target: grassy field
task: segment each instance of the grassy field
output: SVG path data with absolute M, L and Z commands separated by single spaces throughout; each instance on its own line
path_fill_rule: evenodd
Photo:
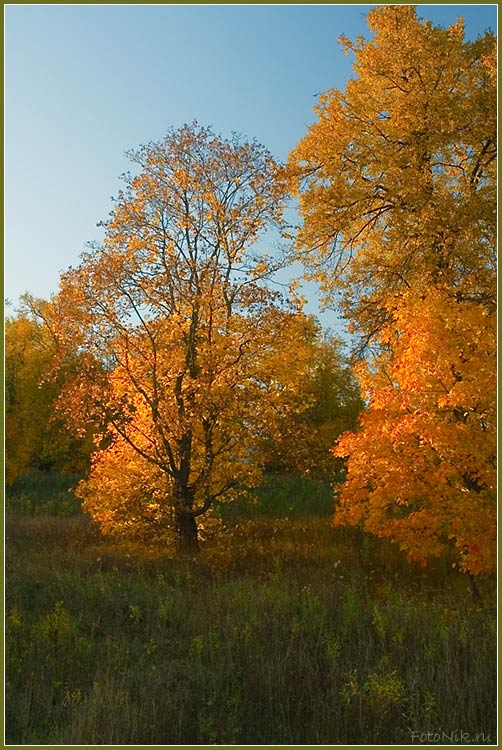
M 7 522 L 7 678 L 6 719 L 8 744 L 393 744 L 454 744 L 477 737 L 476 744 L 496 743 L 496 647 L 495 584 L 492 578 L 480 581 L 481 602 L 472 601 L 466 579 L 445 560 L 424 571 L 408 565 L 394 547 L 330 526 L 330 489 L 297 480 L 271 480 L 256 505 L 221 514 L 206 534 L 202 553 L 195 559 L 176 560 L 169 546 L 133 546 L 102 540 L 88 520 L 79 515 L 65 517 L 10 512 Z

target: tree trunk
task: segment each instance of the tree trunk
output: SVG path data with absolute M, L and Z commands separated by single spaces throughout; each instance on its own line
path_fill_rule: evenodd
M 184 507 L 175 509 L 175 521 L 177 536 L 177 549 L 180 554 L 193 554 L 199 551 L 198 532 L 196 520 L 190 510 Z

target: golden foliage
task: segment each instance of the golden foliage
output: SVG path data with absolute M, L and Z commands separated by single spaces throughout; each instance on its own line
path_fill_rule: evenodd
M 141 173 L 126 177 L 126 190 L 120 194 L 106 229 L 105 242 L 84 256 L 80 267 L 64 274 L 58 302 L 62 311 L 62 345 L 80 348 L 78 377 L 69 382 L 62 402 L 68 417 L 83 428 L 88 419 L 101 418 L 104 427 L 89 480 L 80 486 L 85 506 L 107 531 L 145 522 L 166 523 L 172 515 L 178 531 L 189 547 L 197 533 L 193 519 L 209 509 L 215 499 L 226 500 L 257 485 L 264 460 L 259 449 L 264 431 L 268 433 L 304 374 L 309 354 L 302 331 L 305 323 L 296 303 L 289 305 L 266 285 L 278 262 L 253 249 L 261 230 L 280 219 L 281 194 L 276 177 L 277 167 L 264 147 L 241 142 L 237 137 L 227 142 L 195 124 L 170 133 L 162 142 L 143 147 L 131 156 Z
M 89 433 L 80 440 L 64 429 L 64 425 L 54 412 L 54 407 L 62 387 L 62 376 L 51 381 L 47 376 L 52 369 L 57 347 L 54 332 L 54 310 L 49 302 L 33 299 L 26 296 L 23 300 L 23 309 L 15 316 L 7 318 L 5 325 L 5 389 L 6 403 L 5 416 L 6 438 L 5 448 L 6 470 L 6 480 L 9 485 L 29 470 L 35 468 L 54 469 L 61 472 L 79 473 L 86 469 L 92 445 Z
M 297 250 L 329 298 L 338 294 L 369 361 L 359 369 L 368 404 L 359 432 L 343 437 L 335 453 L 348 458 L 348 482 L 342 490 L 334 523 L 361 524 L 369 531 L 395 540 L 421 563 L 453 541 L 459 551 L 463 568 L 477 574 L 494 569 L 496 222 L 496 43 L 490 32 L 471 43 L 464 40 L 462 20 L 444 30 L 418 18 L 414 6 L 379 6 L 367 15 L 373 39 L 340 40 L 355 57 L 354 76 L 344 91 L 332 90 L 321 96 L 316 120 L 290 157 L 287 173 L 300 202 L 303 224 L 298 233 Z
M 436 289 L 425 295 L 408 294 L 391 308 L 395 325 L 384 337 L 393 347 L 382 354 L 374 367 L 365 366 L 360 369 L 361 382 L 371 406 L 362 418 L 359 432 L 345 434 L 338 443 L 335 454 L 348 457 L 348 477 L 337 498 L 335 525 L 361 523 L 368 532 L 394 540 L 416 561 L 424 563 L 428 557 L 438 555 L 452 542 L 458 550 L 462 569 L 475 573 L 494 571 L 496 563 L 496 404 L 495 391 L 496 369 L 496 319 L 480 304 L 454 302 Z
M 316 109 L 318 118 L 290 156 L 288 173 L 293 190 L 298 194 L 303 222 L 297 241 L 298 251 L 328 295 L 338 293 L 347 314 L 355 318 L 356 329 L 368 342 L 388 318 L 387 296 L 401 289 L 426 289 L 431 285 L 447 285 L 459 298 L 495 304 L 496 170 L 496 114 L 495 37 L 488 33 L 472 43 L 464 42 L 462 21 L 445 30 L 418 19 L 413 5 L 377 7 L 368 14 L 368 24 L 374 35 L 371 41 L 342 39 L 343 45 L 355 55 L 355 76 L 343 91 L 333 89 L 325 93 Z

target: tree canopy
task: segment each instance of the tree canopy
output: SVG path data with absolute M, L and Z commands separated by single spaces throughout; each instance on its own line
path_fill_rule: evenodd
M 368 404 L 358 431 L 341 437 L 336 453 L 347 458 L 348 480 L 337 499 L 335 524 L 361 524 L 367 531 L 393 539 L 421 563 L 451 543 L 457 548 L 463 569 L 475 573 L 492 571 L 495 557 L 495 417 L 496 194 L 496 43 L 491 32 L 470 43 L 464 40 L 462 20 L 444 30 L 418 18 L 414 6 L 382 6 L 368 13 L 368 24 L 374 35 L 370 41 L 341 39 L 345 50 L 355 55 L 354 76 L 344 91 L 332 90 L 321 96 L 316 111 L 318 118 L 290 156 L 288 175 L 299 199 L 303 223 L 297 235 L 297 251 L 330 300 L 339 299 L 353 331 L 359 335 L 358 355 L 366 355 L 358 370 Z
M 341 38 L 345 51 L 355 56 L 354 76 L 343 91 L 333 89 L 320 96 L 316 112 L 318 118 L 290 156 L 289 169 L 293 188 L 298 195 L 303 222 L 296 241 L 302 258 L 328 295 L 335 295 L 365 343 L 371 342 L 389 317 L 387 307 L 389 295 L 411 289 L 417 291 L 440 285 L 458 300 L 477 301 L 492 308 L 495 303 L 496 166 L 496 41 L 490 32 L 471 43 L 464 40 L 462 19 L 446 30 L 419 19 L 414 6 L 382 6 L 368 13 L 367 22 L 374 35 L 371 40 Z
M 303 323 L 293 299 L 286 303 L 266 282 L 274 270 L 274 261 L 254 248 L 261 231 L 280 218 L 281 195 L 276 178 L 277 166 L 267 150 L 257 144 L 221 138 L 195 124 L 170 132 L 163 141 L 140 148 L 130 156 L 140 173 L 125 176 L 126 190 L 120 194 L 106 227 L 105 241 L 83 256 L 81 266 L 64 274 L 57 302 L 61 317 L 61 343 L 80 349 L 79 376 L 69 382 L 61 403 L 67 417 L 83 429 L 86 420 L 101 417 L 109 445 L 94 456 L 90 479 L 79 486 L 85 507 L 107 530 L 136 525 L 145 514 L 161 526 L 173 519 L 181 547 L 193 550 L 197 545 L 196 518 L 210 509 L 215 499 L 224 500 L 258 483 L 263 460 L 258 447 L 264 431 L 269 430 L 308 366 L 308 348 L 304 347 Z

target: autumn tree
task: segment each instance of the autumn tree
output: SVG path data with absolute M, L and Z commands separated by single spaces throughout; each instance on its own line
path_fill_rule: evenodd
M 274 432 L 267 436 L 265 447 L 268 471 L 303 475 L 315 479 L 331 480 L 343 470 L 343 462 L 333 456 L 332 448 L 341 433 L 356 427 L 359 414 L 363 406 L 359 387 L 341 342 L 330 333 L 324 332 L 312 318 L 309 327 L 305 327 L 305 345 L 309 350 L 308 365 L 296 391 L 290 394 L 291 408 L 287 412 L 282 404 L 279 418 L 274 422 Z
M 55 405 L 64 381 L 61 375 L 52 381 L 46 377 L 52 368 L 57 345 L 51 322 L 52 313 L 50 303 L 44 300 L 36 300 L 27 296 L 22 301 L 20 310 L 5 320 L 5 417 L 6 439 L 5 443 L 6 479 L 8 486 L 24 474 L 34 469 L 67 473 L 84 473 L 88 465 L 92 444 L 90 433 L 77 438 L 66 430 L 63 423 L 55 413 Z
M 276 178 L 277 166 L 268 151 L 259 144 L 218 137 L 209 129 L 194 124 L 169 133 L 162 141 L 145 146 L 130 154 L 137 174 L 128 174 L 106 227 L 106 239 L 83 256 L 80 266 L 63 274 L 58 302 L 61 312 L 60 344 L 79 348 L 80 360 L 79 376 L 68 382 L 61 406 L 67 417 L 83 429 L 88 418 L 102 418 L 101 449 L 95 452 L 90 478 L 78 488 L 85 507 L 106 531 L 123 531 L 145 523 L 164 529 L 173 517 L 180 549 L 191 551 L 198 547 L 197 519 L 211 508 L 215 500 L 228 500 L 258 483 L 263 459 L 259 450 L 261 434 L 277 416 L 277 405 L 301 378 L 305 365 L 296 304 L 286 305 L 267 282 L 276 268 L 270 256 L 257 251 L 259 235 L 280 219 L 282 197 Z
M 343 439 L 339 451 L 348 456 L 348 483 L 343 492 L 343 512 L 337 513 L 337 522 L 361 522 L 371 530 L 402 542 L 407 529 L 410 553 L 425 559 L 438 545 L 429 544 L 431 533 L 436 540 L 451 537 L 462 550 L 469 549 L 467 524 L 462 532 L 447 523 L 455 507 L 462 513 L 470 496 L 469 525 L 472 545 L 477 546 L 487 523 L 493 524 L 493 512 L 485 514 L 486 492 L 491 498 L 493 477 L 485 472 L 486 462 L 491 463 L 494 422 L 483 415 L 494 410 L 494 389 L 457 405 L 444 400 L 456 381 L 470 382 L 461 367 L 482 366 L 492 387 L 495 364 L 491 335 L 496 301 L 496 48 L 494 34 L 487 33 L 472 43 L 464 40 L 462 20 L 444 30 L 418 18 L 414 6 L 381 6 L 367 14 L 373 39 L 341 40 L 346 52 L 355 55 L 355 75 L 344 91 L 332 90 L 320 97 L 316 121 L 290 156 L 289 175 L 299 198 L 303 224 L 298 233 L 298 251 L 329 299 L 339 299 L 353 331 L 359 335 L 358 351 L 371 361 L 363 378 L 369 394 L 369 408 L 357 437 Z M 394 429 L 396 419 L 405 421 L 411 431 L 407 450 L 401 451 L 381 434 Z M 395 376 L 404 358 L 414 358 L 416 384 Z M 432 425 L 451 441 L 447 452 L 445 441 L 431 454 L 428 440 Z M 482 432 L 486 455 L 473 444 L 461 445 L 471 428 Z M 462 564 L 475 572 L 491 567 L 467 552 Z M 437 361 L 440 339 L 452 370 L 448 379 Z M 445 472 L 427 476 L 424 466 L 437 467 L 439 461 Z M 430 377 L 438 379 L 436 399 L 430 397 Z M 453 480 L 446 468 L 452 460 L 459 472 Z M 425 329 L 405 311 L 424 316 Z M 407 409 L 418 409 L 423 418 L 412 420 Z M 478 478 L 473 466 L 479 458 L 481 474 Z M 462 355 L 457 341 L 466 333 Z M 405 489 L 413 481 L 413 500 Z M 493 535 L 487 534 L 483 543 L 489 547 Z M 383 406 L 383 393 L 390 399 L 387 407 Z M 484 558 L 493 560 L 492 546 Z M 432 476 L 444 478 L 435 485 Z M 397 491 L 399 475 L 404 486 Z M 419 398 L 413 389 L 424 389 Z

